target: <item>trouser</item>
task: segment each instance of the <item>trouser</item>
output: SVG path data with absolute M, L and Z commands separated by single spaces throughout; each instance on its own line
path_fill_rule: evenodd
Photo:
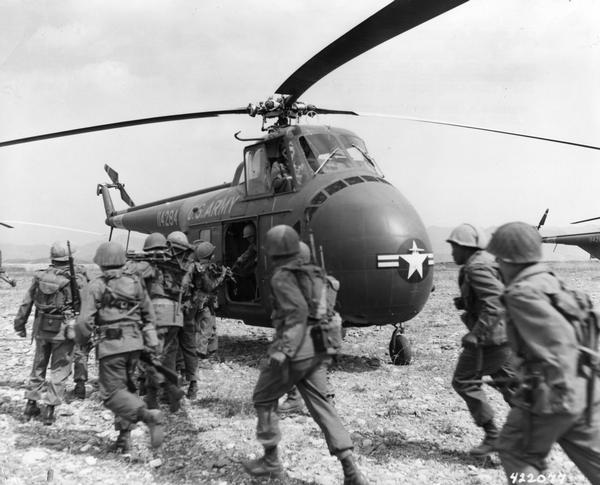
M 310 414 L 324 434 L 330 454 L 338 455 L 347 450 L 352 450 L 353 445 L 349 434 L 343 426 L 334 408 L 326 397 L 327 388 L 325 367 L 322 365 L 324 357 L 316 356 L 312 358 L 293 362 L 287 362 L 282 366 L 269 365 L 261 371 L 253 393 L 253 401 L 257 414 L 257 439 L 265 447 L 272 447 L 277 445 L 281 439 L 277 411 L 278 399 L 288 392 L 295 384 L 300 392 Z
M 159 327 L 158 331 L 159 347 L 158 351 L 161 357 L 161 361 L 163 365 L 172 370 L 175 371 L 176 367 L 176 361 L 179 344 L 179 340 L 178 338 L 181 327 L 177 326 L 168 326 L 166 327 Z
M 185 377 L 188 381 L 197 381 L 198 357 L 196 346 L 197 334 L 196 323 L 194 319 L 194 313 L 190 312 L 184 314 L 184 324 L 179 333 L 179 345 L 178 352 L 181 356 L 183 373 Z
M 93 347 L 89 344 L 81 345 L 75 344 L 73 352 L 73 380 L 76 382 L 84 382 L 84 383 L 88 381 L 88 367 L 89 355 Z
M 139 420 L 140 411 L 147 406 L 135 393 L 136 389 L 133 381 L 135 372 L 139 359 L 140 351 L 132 351 L 103 357 L 99 362 L 99 384 L 100 394 L 105 406 L 115 414 L 115 429 L 128 430 L 131 425 Z
M 465 347 L 460 354 L 451 384 L 455 390 L 464 400 L 477 426 L 481 426 L 494 418 L 494 411 L 490 405 L 483 389 L 483 384 L 463 383 L 464 380 L 477 380 L 486 375 L 499 380 L 511 380 L 516 376 L 512 363 L 512 354 L 509 345 L 502 345 L 498 346 L 474 347 Z M 505 401 L 509 404 L 516 383 L 500 382 L 494 386 L 503 396 Z
M 331 359 L 325 359 L 321 364 L 325 372 L 326 382 L 326 390 L 325 395 L 331 403 L 335 397 L 335 392 L 331 384 L 329 376 L 328 369 L 331 363 Z M 296 386 L 294 386 L 288 393 L 288 398 L 293 400 L 302 398 Z
M 534 415 L 520 408 L 515 407 L 511 409 L 500 435 L 498 446 L 500 457 L 509 483 L 516 483 L 510 479 L 511 474 L 532 474 L 536 477 L 547 468 L 546 459 L 554 443 L 558 443 L 573 462 L 593 485 L 600 485 L 600 402 L 594 408 L 591 424 L 587 424 L 584 412 L 575 415 L 569 414 Z
M 55 406 L 60 404 L 64 396 L 66 384 L 71 371 L 72 357 L 73 348 L 74 344 L 72 340 L 54 341 L 42 339 L 36 339 L 36 346 L 32 370 L 29 378 L 28 389 L 25 394 L 25 398 L 31 400 L 38 401 L 42 404 Z M 50 363 L 50 378 L 46 380 L 47 368 Z
M 218 339 L 216 327 L 216 318 L 208 306 L 207 306 L 197 312 L 196 316 L 197 328 L 197 355 L 205 357 L 218 350 Z

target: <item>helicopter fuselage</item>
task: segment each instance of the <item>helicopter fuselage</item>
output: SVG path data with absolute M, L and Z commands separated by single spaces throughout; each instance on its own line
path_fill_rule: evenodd
M 296 125 L 278 128 L 244 150 L 244 161 L 238 168 L 231 185 L 182 199 L 161 201 L 115 213 L 107 213 L 106 223 L 111 226 L 144 233 L 182 231 L 187 234 L 190 241 L 205 240 L 216 245 L 215 261 L 231 266 L 246 248 L 247 242 L 242 239 L 243 228 L 251 223 L 256 230 L 256 245 L 258 253 L 254 274 L 242 282 L 242 292 L 231 283 L 219 293 L 219 316 L 244 320 L 247 324 L 268 326 L 271 307 L 269 292 L 270 264 L 262 245 L 267 231 L 276 224 L 291 225 L 313 249 L 313 257 L 340 281 L 339 309 L 346 326 L 379 325 L 404 322 L 412 318 L 422 309 L 432 288 L 433 256 L 427 233 L 416 211 L 397 189 L 385 180 L 367 152 L 363 141 L 350 131 L 324 126 Z M 287 189 L 277 193 L 273 187 L 271 168 L 275 161 L 283 162 L 289 172 Z

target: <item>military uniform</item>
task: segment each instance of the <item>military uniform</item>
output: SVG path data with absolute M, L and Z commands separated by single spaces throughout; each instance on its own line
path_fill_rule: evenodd
M 175 370 L 175 360 L 179 343 L 178 339 L 179 333 L 184 324 L 183 314 L 180 301 L 182 289 L 177 268 L 169 262 L 142 261 L 129 263 L 128 268 L 133 271 L 144 280 L 151 301 L 155 316 L 155 324 L 158 341 L 156 352 L 163 364 L 171 370 Z M 163 385 L 172 411 L 179 410 L 179 401 L 184 394 L 172 384 L 167 382 L 151 368 L 145 368 L 147 397 L 146 402 L 148 407 L 154 409 L 158 407 L 158 389 Z
M 94 335 L 96 346 L 96 353 L 99 360 L 99 386 L 104 405 L 114 413 L 116 428 L 121 431 L 116 446 L 123 451 L 129 451 L 129 433 L 132 423 L 142 420 L 150 427 L 152 446 L 160 446 L 164 433 L 162 426 L 163 417 L 161 411 L 147 409 L 146 404 L 137 396 L 134 378 L 140 354 L 144 346 L 154 349 L 158 344 L 155 326 L 155 314 L 150 298 L 138 276 L 124 269 L 125 255 L 119 253 L 120 246 L 115 243 L 104 243 L 98 249 L 95 261 L 102 267 L 103 273 L 89 284 L 83 294 L 81 310 L 76 326 L 76 339 L 79 344 L 84 344 Z M 101 256 L 112 251 L 118 254 L 113 259 Z M 115 260 L 122 265 L 102 263 L 106 260 L 111 263 Z
M 461 381 L 477 380 L 486 374 L 499 381 L 495 387 L 501 392 L 506 402 L 510 402 L 514 372 L 511 359 L 511 351 L 507 341 L 504 318 L 504 310 L 500 301 L 500 297 L 504 289 L 497 266 L 490 254 L 482 250 L 477 250 L 468 259 L 459 271 L 459 285 L 461 293 L 459 306 L 465 309 L 462 319 L 469 331 L 473 345 L 466 342 L 459 357 L 452 381 L 453 388 L 465 401 L 476 425 L 485 429 L 488 442 L 497 438 L 498 432 L 493 424 L 494 410 L 490 405 L 481 384 L 465 383 Z
M 279 474 L 284 470 L 277 456 L 277 446 L 281 439 L 277 413 L 278 400 L 295 385 L 304 399 L 309 412 L 324 434 L 330 453 L 340 458 L 347 484 L 363 484 L 367 482 L 354 464 L 352 453 L 353 443 L 332 405 L 327 398 L 327 383 L 326 372 L 323 362 L 330 357 L 325 353 L 316 353 L 308 322 L 309 308 L 295 271 L 302 263 L 298 260 L 299 246 L 298 234 L 290 227 L 281 225 L 271 228 L 267 234 L 267 252 L 272 259 L 275 267 L 270 283 L 273 307 L 272 320 L 275 333 L 268 350 L 270 364 L 262 369 L 253 392 L 253 401 L 257 414 L 257 438 L 265 450 L 265 456 L 242 464 L 247 472 L 254 476 Z
M 587 379 L 578 374 L 579 353 L 573 327 L 552 304 L 551 295 L 561 292 L 559 280 L 541 263 L 524 268 L 507 287 L 503 298 L 508 314 L 508 336 L 519 362 L 518 371 L 525 380 L 518 390 L 514 400 L 515 407 L 511 409 L 501 433 L 498 448 L 507 477 L 515 473 L 531 473 L 535 476 L 546 468 L 546 458 L 555 442 L 559 444 L 592 484 L 600 484 L 600 394 L 596 392 L 592 423 L 588 425 L 585 418 Z M 533 384 L 526 379 L 537 374 L 542 381 Z
M 28 418 L 41 413 L 37 406 L 38 402 L 44 405 L 43 416 L 45 424 L 51 424 L 54 420 L 54 407 L 60 404 L 64 396 L 66 384 L 71 371 L 73 344 L 73 340 L 67 339 L 65 333 L 68 317 L 73 311 L 69 267 L 68 262 L 56 259 L 47 269 L 36 272 L 32 282 L 17 313 L 14 323 L 14 330 L 24 337 L 26 333 L 26 323 L 34 305 L 36 309 L 32 332 L 36 342 L 36 347 L 33 365 L 28 384 L 28 389 L 25 396 L 28 402 L 25 413 Z M 88 281 L 87 275 L 81 266 L 75 268 L 78 287 L 82 288 Z M 49 363 L 51 371 L 50 379 L 46 380 Z M 68 261 L 68 255 L 60 258 Z

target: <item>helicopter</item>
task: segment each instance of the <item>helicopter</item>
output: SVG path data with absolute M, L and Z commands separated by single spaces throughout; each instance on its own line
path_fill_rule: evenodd
M 600 231 L 594 231 L 592 232 L 568 234 L 542 237 L 542 242 L 549 244 L 561 244 L 579 247 L 591 255 L 589 256 L 600 259 Z M 545 222 L 549 210 L 547 209 L 544 214 L 537 227 L 539 231 Z M 572 222 L 574 224 L 589 222 L 600 219 L 600 217 L 591 218 Z
M 106 167 L 110 182 L 98 184 L 97 194 L 102 196 L 108 227 L 144 233 L 183 230 L 191 241 L 206 240 L 216 245 L 216 260 L 230 266 L 245 249 L 243 237 L 244 226 L 253 225 L 256 231 L 259 254 L 254 280 L 242 282 L 242 289 L 230 284 L 219 295 L 219 316 L 239 319 L 250 325 L 269 326 L 270 303 L 267 298 L 269 265 L 262 247 L 266 232 L 276 224 L 290 224 L 313 248 L 313 257 L 340 281 L 339 304 L 345 326 L 396 325 L 391 341 L 405 343 L 402 324 L 417 315 L 426 303 L 433 286 L 434 257 L 425 227 L 413 206 L 384 176 L 361 138 L 349 130 L 327 126 L 296 123 L 317 114 L 360 116 L 360 112 L 322 108 L 298 100 L 309 88 L 338 67 L 385 41 L 464 4 L 468 0 L 396 0 L 380 10 L 322 50 L 297 70 L 265 100 L 237 108 L 152 117 L 93 126 L 0 142 L 0 147 L 98 131 L 148 124 L 246 114 L 262 120 L 262 137 L 236 139 L 249 143 L 243 149 L 243 161 L 238 165 L 231 182 L 136 206 L 113 169 Z M 288 165 L 290 190 L 276 192 L 270 179 L 271 166 L 277 161 Z M 564 141 L 466 125 L 414 119 L 426 123 L 436 123 L 571 144 Z M 129 208 L 116 211 L 109 192 L 116 189 Z
M 1 280 L 5 282 L 11 286 L 14 287 L 16 286 L 16 281 L 8 276 L 5 269 L 3 268 L 2 263 L 2 253 L 0 250 L 0 280 Z M 4 227 L 11 229 L 15 227 L 9 224 L 4 222 L 0 222 L 0 225 Z

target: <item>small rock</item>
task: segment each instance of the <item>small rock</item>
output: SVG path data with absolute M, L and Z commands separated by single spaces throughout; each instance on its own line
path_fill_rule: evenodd
M 227 443 L 224 448 L 228 450 L 233 449 L 235 446 L 235 444 L 233 443 Z
M 96 458 L 92 456 L 89 456 L 84 459 L 84 460 L 86 464 L 91 466 L 96 464 L 97 463 L 97 459 Z
M 90 443 L 85 445 L 80 448 L 80 451 L 84 453 L 88 451 L 91 447 Z
M 159 458 L 155 458 L 157 459 L 152 460 L 149 462 L 148 463 L 149 466 L 153 468 L 157 468 L 161 466 L 163 463 L 161 459 Z
M 370 439 L 366 439 L 362 441 L 362 446 L 366 448 L 367 447 L 369 447 L 373 445 L 373 441 Z

